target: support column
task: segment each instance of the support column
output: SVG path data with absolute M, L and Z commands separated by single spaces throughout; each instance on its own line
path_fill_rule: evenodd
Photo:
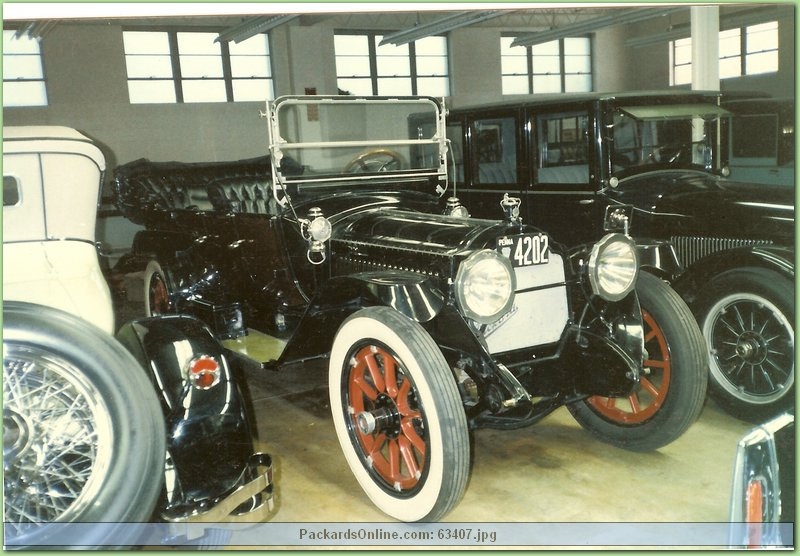
M 692 90 L 711 90 L 716 91 L 720 90 L 719 65 L 719 6 L 714 6 L 690 6 L 691 26 L 692 61 Z

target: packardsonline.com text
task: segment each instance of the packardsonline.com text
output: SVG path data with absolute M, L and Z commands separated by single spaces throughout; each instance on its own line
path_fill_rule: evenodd
M 389 543 L 413 540 L 421 543 L 428 542 L 438 544 L 449 542 L 456 544 L 491 544 L 497 541 L 497 532 L 478 528 L 439 528 L 435 530 L 405 531 L 392 531 L 379 528 L 353 528 L 337 529 L 324 527 L 318 529 L 300 528 L 299 533 L 300 541 L 329 541 L 333 542 L 350 541 L 379 541 Z

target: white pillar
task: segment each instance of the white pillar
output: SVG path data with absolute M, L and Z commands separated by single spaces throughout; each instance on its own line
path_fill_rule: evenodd
M 719 6 L 714 6 L 690 6 L 691 24 L 692 66 L 692 90 L 711 90 L 716 91 L 720 90 L 719 65 Z

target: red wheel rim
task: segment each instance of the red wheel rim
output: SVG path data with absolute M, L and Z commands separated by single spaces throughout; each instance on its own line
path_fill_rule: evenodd
M 152 275 L 149 286 L 149 306 L 151 315 L 157 315 L 167 313 L 169 308 L 169 296 L 167 288 L 163 278 L 158 272 Z
M 357 350 L 350 362 L 350 369 L 346 380 L 348 416 L 353 434 L 365 465 L 386 487 L 397 493 L 416 488 L 424 475 L 428 450 L 425 435 L 424 417 L 413 384 L 395 357 L 386 350 L 373 344 Z
M 589 397 L 588 402 L 593 409 L 608 420 L 627 425 L 634 425 L 642 423 L 653 417 L 659 410 L 665 401 L 669 387 L 671 372 L 671 363 L 667 342 L 662 329 L 651 315 L 643 310 L 642 312 L 645 336 L 645 348 L 648 354 L 648 358 L 645 362 L 639 385 L 628 397 L 611 398 L 599 396 Z

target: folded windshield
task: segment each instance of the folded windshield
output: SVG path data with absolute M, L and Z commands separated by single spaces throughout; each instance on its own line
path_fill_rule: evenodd
M 621 174 L 628 173 L 654 165 L 674 167 L 690 167 L 711 170 L 719 163 L 718 158 L 721 121 L 731 113 L 715 105 L 687 104 L 680 105 L 636 106 L 618 108 L 614 116 L 612 130 L 612 170 Z
M 418 177 L 424 178 L 437 177 L 446 181 L 444 117 L 443 109 L 435 99 L 427 97 L 371 98 L 346 97 L 301 96 L 278 98 L 270 107 L 270 149 L 275 187 L 286 191 L 286 185 L 303 184 L 329 187 L 366 180 Z

